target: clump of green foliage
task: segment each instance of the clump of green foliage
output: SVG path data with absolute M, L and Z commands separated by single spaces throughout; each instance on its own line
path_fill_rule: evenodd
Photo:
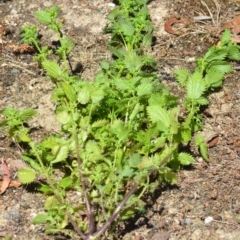
M 147 7 L 147 0 L 118 0 L 119 5 L 107 16 L 111 23 L 104 29 L 113 36 L 107 46 L 115 58 L 110 62 L 103 60 L 100 64 L 102 69 L 96 76 L 93 82 L 88 82 L 71 73 L 67 59 L 68 55 L 74 47 L 74 42 L 69 38 L 64 37 L 61 31 L 62 26 L 57 18 L 61 8 L 55 7 L 35 12 L 37 19 L 58 34 L 60 43 L 55 52 L 41 46 L 36 26 L 24 26 L 22 33 L 22 42 L 32 44 L 39 51 L 36 59 L 47 75 L 56 86 L 52 93 L 52 99 L 56 104 L 56 119 L 61 125 L 61 132 L 52 134 L 39 143 L 35 143 L 29 136 L 29 129 L 23 123 L 34 115 L 35 111 L 29 109 L 21 111 L 11 108 L 4 109 L 1 113 L 5 118 L 1 123 L 7 130 L 8 136 L 19 142 L 24 142 L 29 145 L 30 150 L 23 153 L 22 158 L 32 167 L 20 169 L 18 175 L 21 182 L 27 184 L 38 178 L 46 180 L 41 185 L 39 189 L 42 193 L 49 195 L 44 205 L 46 213 L 37 215 L 33 220 L 34 224 L 46 223 L 46 233 L 54 234 L 60 232 L 73 237 L 74 231 L 68 226 L 71 224 L 76 233 L 83 239 L 96 239 L 109 229 L 113 222 L 131 218 L 138 212 L 144 211 L 144 203 L 141 198 L 146 193 L 154 191 L 158 185 L 165 181 L 171 184 L 177 183 L 176 172 L 183 165 L 190 165 L 195 160 L 190 153 L 182 151 L 182 147 L 190 143 L 195 135 L 195 146 L 199 148 L 204 159 L 208 161 L 207 145 L 199 132 L 204 124 L 200 114 L 201 106 L 208 105 L 209 101 L 206 96 L 209 92 L 222 85 L 224 74 L 229 73 L 232 69 L 227 59 L 240 60 L 239 46 L 230 41 L 230 32 L 225 30 L 221 42 L 221 47 L 213 46 L 203 58 L 198 59 L 196 70 L 192 73 L 185 69 L 177 69 L 175 78 L 186 92 L 184 103 L 185 113 L 180 116 L 180 107 L 177 96 L 173 96 L 167 88 L 162 85 L 157 73 L 155 60 L 144 54 L 144 48 L 152 45 L 153 29 Z M 66 196 L 68 191 L 82 192 L 82 203 L 75 207 L 69 202 Z M 64 176 L 55 178 L 55 169 L 60 169 Z M 52 55 L 58 56 L 58 60 L 49 60 Z M 83 215 L 87 216 L 87 221 L 82 221 Z

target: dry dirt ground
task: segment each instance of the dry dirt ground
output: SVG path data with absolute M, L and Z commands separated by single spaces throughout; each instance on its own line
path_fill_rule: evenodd
M 240 112 L 240 73 L 236 71 L 226 76 L 223 88 L 209 96 L 211 103 L 203 114 L 206 124 L 205 130 L 209 137 L 219 141 L 210 149 L 210 160 L 208 164 L 198 156 L 192 167 L 181 171 L 178 175 L 179 179 L 178 186 L 165 186 L 158 189 L 154 196 L 149 196 L 148 206 L 146 215 L 121 225 L 116 231 L 117 239 L 132 240 L 144 239 L 149 240 L 200 240 L 213 240 L 217 239 L 232 240 L 240 240 L 240 141 L 240 124 L 239 120 Z M 40 138 L 45 134 L 58 129 L 52 113 L 55 107 L 48 101 L 51 94 L 52 85 L 44 79 L 40 70 L 34 61 L 32 53 L 17 52 L 14 47 L 19 44 L 21 27 L 26 24 L 36 24 L 41 28 L 42 42 L 48 45 L 56 39 L 52 32 L 39 25 L 32 13 L 37 10 L 55 5 L 59 5 L 62 9 L 61 16 L 64 22 L 64 34 L 71 36 L 77 44 L 70 58 L 77 73 L 87 80 L 92 80 L 99 67 L 98 63 L 102 59 L 112 59 L 105 46 L 108 36 L 102 34 L 102 29 L 106 23 L 105 17 L 113 7 L 110 0 L 51 0 L 47 1 L 27 0 L 0 0 L 0 109 L 11 106 L 19 108 L 33 107 L 38 110 L 38 116 L 30 124 L 36 127 L 35 138 Z M 204 54 L 208 48 L 219 41 L 219 28 L 240 13 L 240 1 L 220 0 L 185 0 L 153 0 L 149 5 L 152 20 L 156 28 L 155 35 L 156 41 L 150 54 L 158 61 L 159 73 L 164 83 L 173 89 L 177 89 L 173 76 L 173 69 L 180 67 L 194 68 L 194 59 Z M 38 213 L 43 211 L 44 197 L 23 187 L 16 188 L 9 188 L 0 198 L 0 237 L 10 236 L 14 239 L 68 239 L 63 236 L 54 237 L 44 235 L 44 226 L 35 226 L 31 224 L 31 219 Z M 18 159 L 21 150 L 9 141 L 0 132 L 0 147 L 1 157 L 6 158 Z M 164 31 L 164 21 L 173 16 L 184 19 L 186 24 L 175 25 L 176 34 L 170 34 Z M 212 15 L 212 20 L 205 20 L 201 22 L 194 22 L 192 17 Z M 104 239 L 113 239 L 110 235 Z

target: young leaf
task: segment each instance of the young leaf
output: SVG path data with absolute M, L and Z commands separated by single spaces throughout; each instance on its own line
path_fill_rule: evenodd
M 195 137 L 195 138 L 194 142 L 195 146 L 200 146 L 200 144 L 204 143 L 204 138 L 202 134 L 198 133 Z
M 69 101 L 73 103 L 77 100 L 77 96 L 73 88 L 69 83 L 65 82 L 61 82 L 61 86 Z
M 223 73 L 215 70 L 216 69 L 211 68 L 207 73 L 204 78 L 204 79 L 206 83 L 207 88 L 214 88 L 218 87 L 222 85 L 222 82 L 224 75 Z
M 171 132 L 174 134 L 177 134 L 178 132 L 179 125 L 178 121 L 179 107 L 174 107 L 176 108 L 172 108 L 169 113 L 170 121 L 171 128 Z
M 225 29 L 224 33 L 222 34 L 221 41 L 221 47 L 225 46 L 226 45 L 230 42 L 231 37 L 231 33 L 229 29 Z
M 153 167 L 153 162 L 151 158 L 146 156 L 142 157 L 141 161 L 138 165 L 138 167 L 141 171 L 141 169 L 146 169 L 151 167 L 152 165 Z
M 205 90 L 206 89 L 204 81 L 202 78 L 202 74 L 200 72 L 196 71 L 189 77 L 189 78 L 187 82 L 187 94 L 188 98 L 193 99 L 197 99 L 201 97 Z
M 181 152 L 178 156 L 178 158 L 179 162 L 183 165 L 188 165 L 194 162 L 194 159 L 190 154 Z
M 26 184 L 32 183 L 36 178 L 36 174 L 34 170 L 30 168 L 22 168 L 18 170 L 18 178 L 21 183 Z
M 139 96 L 150 95 L 152 91 L 153 87 L 153 84 L 151 82 L 147 81 L 142 81 L 142 83 L 141 84 L 137 86 L 136 91 L 137 89 L 137 95 Z
M 25 109 L 21 112 L 20 113 L 19 117 L 22 121 L 26 121 L 32 118 L 37 113 L 36 110 L 30 108 L 26 108 L 28 109 Z
M 164 176 L 165 180 L 171 184 L 172 184 L 172 185 L 177 183 L 177 177 L 175 173 L 173 172 L 168 172 L 164 174 Z
M 141 157 L 139 153 L 134 153 L 136 154 L 131 155 L 129 159 L 127 161 L 128 165 L 132 168 L 137 168 L 139 163 L 141 162 Z
M 57 63 L 58 62 L 47 60 L 46 60 L 42 62 L 42 65 L 44 69 L 50 77 L 55 78 L 53 79 L 57 79 L 60 78 L 63 73 L 62 69 L 61 68 Z
M 73 182 L 71 176 L 66 176 L 68 177 L 64 177 L 59 183 L 59 186 L 65 189 L 72 186 Z
M 132 112 L 129 117 L 129 120 L 132 121 L 133 121 L 133 120 L 142 109 L 142 106 L 138 103 L 137 103 L 134 108 Z
M 58 54 L 59 54 L 60 57 L 64 57 L 62 56 L 69 54 L 71 52 L 75 45 L 74 41 L 71 38 L 67 37 L 66 38 L 60 39 L 60 41 L 61 47 L 58 48 L 56 52 Z
M 199 97 L 201 98 L 196 99 L 196 102 L 200 105 L 208 105 L 209 103 L 208 99 L 204 97 Z
M 100 89 L 93 90 L 91 93 L 91 99 L 93 103 L 98 104 L 104 97 L 104 92 L 102 88 L 98 88 Z
M 228 47 L 228 58 L 235 61 L 240 61 L 240 51 L 239 46 L 235 45 L 232 45 Z
M 47 214 L 38 214 L 32 221 L 33 224 L 38 224 L 45 223 L 49 218 Z
M 209 65 L 208 70 L 208 71 L 213 70 L 217 72 L 219 72 L 223 74 L 231 73 L 233 70 L 232 66 L 227 62 L 225 61 L 217 60 L 213 62 Z
M 62 111 L 56 114 L 56 118 L 59 123 L 64 125 L 68 123 L 71 119 L 71 118 L 70 114 L 66 111 Z
M 175 75 L 176 75 L 176 79 L 182 88 L 183 87 L 186 85 L 186 81 L 188 77 L 190 74 L 188 70 L 186 69 L 178 69 L 174 71 Z
M 148 115 L 152 122 L 155 123 L 162 123 L 162 124 L 164 127 L 166 129 L 170 127 L 170 117 L 167 111 L 161 107 L 156 105 L 152 105 L 154 106 L 148 106 L 147 109 Z
M 38 10 L 40 11 L 36 11 L 35 14 L 35 15 L 40 22 L 47 25 L 51 23 L 52 19 L 51 21 L 51 17 L 49 13 L 43 10 Z
M 131 22 L 126 19 L 122 18 L 121 17 L 118 21 L 119 26 L 119 30 L 126 36 L 133 36 L 133 35 L 135 31 L 135 30 Z
M 66 145 L 60 147 L 58 146 L 57 146 L 53 148 L 53 152 L 55 156 L 53 161 L 51 161 L 52 164 L 60 162 L 65 161 L 68 156 L 68 146 L 64 146 Z
M 105 61 L 107 60 L 102 60 L 100 63 L 101 68 L 105 70 L 108 70 L 110 66 L 109 62 Z
M 78 93 L 78 97 L 77 98 L 78 102 L 84 105 L 88 103 L 90 100 L 90 95 L 91 97 L 90 92 L 90 88 L 88 86 L 84 86 L 83 89 L 82 87 Z
M 55 196 L 51 196 L 47 198 L 44 205 L 44 209 L 47 210 L 51 210 L 52 208 L 57 206 L 58 204 L 59 206 L 59 203 Z
M 143 65 L 142 57 L 137 54 L 136 51 L 132 50 L 133 51 L 128 51 L 126 52 L 124 57 L 125 57 L 123 62 L 124 62 L 125 65 L 127 69 L 131 72 L 136 72 L 140 70 Z
M 208 161 L 209 157 L 208 156 L 208 148 L 207 143 L 203 142 L 204 143 L 201 143 L 199 147 L 200 151 L 201 154 L 205 161 Z

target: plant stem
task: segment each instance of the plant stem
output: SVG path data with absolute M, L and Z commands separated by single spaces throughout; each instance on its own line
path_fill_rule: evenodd
M 97 233 L 92 236 L 90 236 L 85 240 L 94 240 L 101 236 L 108 228 L 118 215 L 120 211 L 124 205 L 128 200 L 131 196 L 136 190 L 139 184 L 140 183 L 134 183 L 133 187 L 131 189 L 126 195 L 122 201 L 120 203 L 112 214 L 107 221 L 103 226 Z
M 86 205 L 88 218 L 89 222 L 89 230 L 87 234 L 88 235 L 90 235 L 94 233 L 95 229 L 94 216 L 92 211 L 90 202 L 88 196 L 85 184 L 85 179 L 82 173 L 81 168 L 81 160 L 79 154 L 79 144 L 77 135 L 76 126 L 74 130 L 74 135 L 76 151 L 77 160 L 78 164 L 79 172 L 79 177 L 81 181 L 82 187 L 82 189 Z

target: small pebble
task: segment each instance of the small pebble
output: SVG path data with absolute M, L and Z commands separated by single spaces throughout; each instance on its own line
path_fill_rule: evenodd
M 11 74 L 17 74 L 21 72 L 19 70 L 14 68 L 14 69 L 11 70 Z
M 17 14 L 17 10 L 16 9 L 12 9 L 10 13 L 13 15 Z
M 113 3 L 108 3 L 108 6 L 113 8 L 117 5 Z
M 204 221 L 206 223 L 204 224 L 209 224 L 214 220 L 213 217 L 209 216 L 207 217 L 206 217 Z
M 186 225 L 190 225 L 191 221 L 191 218 L 187 217 L 186 217 L 184 221 Z

